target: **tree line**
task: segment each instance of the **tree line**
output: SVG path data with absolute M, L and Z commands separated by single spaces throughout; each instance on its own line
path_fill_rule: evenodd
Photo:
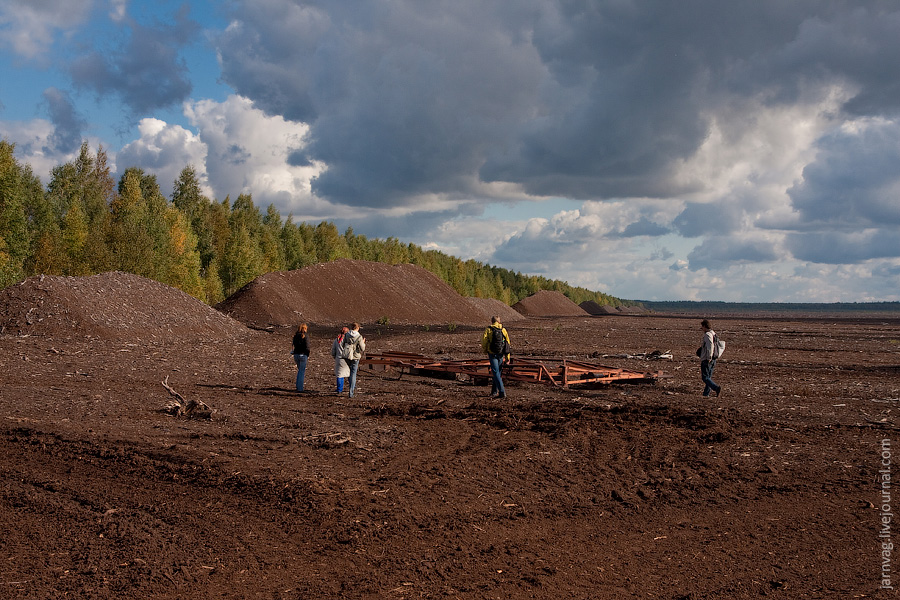
M 254 205 L 250 194 L 241 194 L 235 199 L 213 200 L 203 195 L 195 169 L 189 165 L 181 171 L 168 198 L 163 194 L 155 176 L 135 166 L 125 170 L 117 183 L 111 175 L 106 154 L 101 146 L 94 154 L 85 141 L 76 160 L 53 167 L 46 189 L 30 167 L 14 159 L 14 144 L 0 139 L 0 289 L 37 274 L 83 276 L 114 270 L 129 272 L 173 286 L 211 305 L 221 301 L 260 275 L 274 271 L 291 270 L 344 258 L 421 266 L 441 278 L 463 296 L 494 298 L 510 305 L 540 290 L 560 291 L 577 303 L 592 299 L 600 304 L 621 305 L 623 301 L 605 294 L 534 275 L 528 275 L 404 243 L 395 238 L 369 239 L 348 228 L 341 234 L 332 222 L 294 223 L 292 216 L 284 220 L 272 204 L 264 213 Z

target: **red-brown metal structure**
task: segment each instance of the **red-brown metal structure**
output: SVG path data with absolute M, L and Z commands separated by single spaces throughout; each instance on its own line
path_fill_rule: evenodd
M 665 375 L 661 371 L 651 372 L 641 372 L 605 366 L 587 362 L 564 359 L 560 361 L 550 361 L 514 357 L 501 369 L 504 381 L 518 381 L 551 384 L 555 386 L 567 387 L 571 385 L 652 382 Z M 365 356 L 360 363 L 361 367 L 374 370 L 391 368 L 400 372 L 428 376 L 467 376 L 472 379 L 487 379 L 491 377 L 489 360 L 485 359 L 463 360 L 439 360 L 418 354 L 402 352 L 385 352 Z

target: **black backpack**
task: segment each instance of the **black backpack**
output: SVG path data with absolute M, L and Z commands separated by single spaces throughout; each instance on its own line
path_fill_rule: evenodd
M 502 328 L 492 327 L 492 337 L 488 347 L 491 354 L 505 354 L 509 353 L 508 344 L 503 333 Z

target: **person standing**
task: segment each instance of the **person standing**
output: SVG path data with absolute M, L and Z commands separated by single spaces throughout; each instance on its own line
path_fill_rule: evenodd
M 310 355 L 310 350 L 308 334 L 308 327 L 306 323 L 301 323 L 293 337 L 292 344 L 292 355 L 297 366 L 296 383 L 296 391 L 300 392 L 304 392 L 305 377 L 305 373 L 309 355 Z
M 355 322 L 351 326 L 350 330 L 345 336 L 343 342 L 343 354 L 349 369 L 349 397 L 353 397 L 356 390 L 357 377 L 359 362 L 366 349 L 366 340 L 360 333 L 360 324 Z
M 343 357 L 342 351 L 342 347 L 345 335 L 349 333 L 349 328 L 344 326 L 339 334 L 332 343 L 331 355 L 335 358 L 336 393 L 341 393 L 344 388 L 344 379 L 350 375 L 349 368 Z
M 721 386 L 714 382 L 712 378 L 716 363 L 720 353 L 719 342 L 716 334 L 707 319 L 701 320 L 701 327 L 704 333 L 701 345 L 697 352 L 700 359 L 700 369 L 701 379 L 704 384 L 703 397 L 708 397 L 713 391 L 716 397 L 720 396 L 722 390 Z
M 498 316 L 492 316 L 491 324 L 484 332 L 481 343 L 482 349 L 489 357 L 492 381 L 491 397 L 505 398 L 506 394 L 501 375 L 501 369 L 504 363 L 509 361 L 510 347 L 508 332 L 502 325 Z

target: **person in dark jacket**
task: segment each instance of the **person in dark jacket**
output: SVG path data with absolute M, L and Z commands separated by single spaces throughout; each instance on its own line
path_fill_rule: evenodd
M 292 344 L 292 355 L 297 366 L 296 383 L 296 389 L 299 393 L 304 391 L 305 375 L 308 359 L 310 354 L 310 350 L 308 334 L 308 327 L 305 322 L 299 325 L 297 330 L 293 337 Z

